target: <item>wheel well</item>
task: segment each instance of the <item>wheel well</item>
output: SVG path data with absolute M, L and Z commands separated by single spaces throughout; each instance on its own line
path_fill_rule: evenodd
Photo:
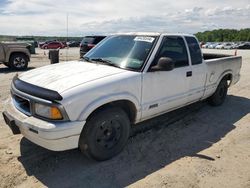
M 98 112 L 99 112 L 104 109 L 106 108 L 113 107 L 119 107 L 125 111 L 129 118 L 131 123 L 134 123 L 135 122 L 136 114 L 137 111 L 135 105 L 131 101 L 127 100 L 117 100 L 119 101 L 115 101 L 108 103 L 107 103 L 101 106 L 96 109 L 88 116 L 87 120 L 89 119 Z
M 228 86 L 230 86 L 232 82 L 232 78 L 233 78 L 232 74 L 227 74 L 223 76 L 222 80 L 225 79 L 228 81 Z
M 21 52 L 13 52 L 10 54 L 9 61 L 13 55 L 17 55 L 21 54 L 25 56 L 29 62 L 30 60 L 29 56 L 25 53 Z

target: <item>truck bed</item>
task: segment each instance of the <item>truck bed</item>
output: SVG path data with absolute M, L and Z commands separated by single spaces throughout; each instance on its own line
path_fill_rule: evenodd
M 203 53 L 203 56 L 204 60 L 216 59 L 221 58 L 230 57 L 234 57 L 231 55 L 222 54 L 208 53 Z
M 207 71 L 206 90 L 205 95 L 209 95 L 215 92 L 215 90 L 217 87 L 222 76 L 226 74 L 231 74 L 233 79 L 232 80 L 230 84 L 231 85 L 232 85 L 239 81 L 240 75 L 240 70 L 242 62 L 242 57 L 222 54 L 215 54 L 205 53 L 204 52 L 203 57 L 207 66 Z

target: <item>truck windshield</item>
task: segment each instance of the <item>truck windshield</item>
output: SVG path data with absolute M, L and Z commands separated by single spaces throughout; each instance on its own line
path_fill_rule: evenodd
M 102 42 L 83 57 L 90 62 L 96 62 L 125 69 L 133 70 L 137 71 L 141 69 L 151 50 L 156 40 L 156 36 L 146 36 L 126 35 L 120 35 L 116 36 L 112 36 L 108 37 Z

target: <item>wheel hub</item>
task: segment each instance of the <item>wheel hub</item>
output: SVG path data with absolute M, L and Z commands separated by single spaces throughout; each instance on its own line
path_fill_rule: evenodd
M 96 143 L 103 148 L 109 149 L 110 148 L 111 148 L 118 143 L 119 140 L 121 135 L 121 130 L 120 128 L 121 126 L 119 122 L 115 120 L 110 120 L 112 121 L 104 122 L 104 123 L 100 125 L 99 129 L 97 130 L 96 137 Z
M 14 66 L 18 68 L 21 68 L 25 66 L 25 62 L 24 58 L 18 57 L 14 59 Z

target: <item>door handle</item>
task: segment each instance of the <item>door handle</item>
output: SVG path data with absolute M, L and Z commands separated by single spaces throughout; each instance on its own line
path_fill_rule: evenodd
M 186 71 L 186 77 L 191 77 L 192 75 L 192 71 L 188 71 L 187 73 Z

